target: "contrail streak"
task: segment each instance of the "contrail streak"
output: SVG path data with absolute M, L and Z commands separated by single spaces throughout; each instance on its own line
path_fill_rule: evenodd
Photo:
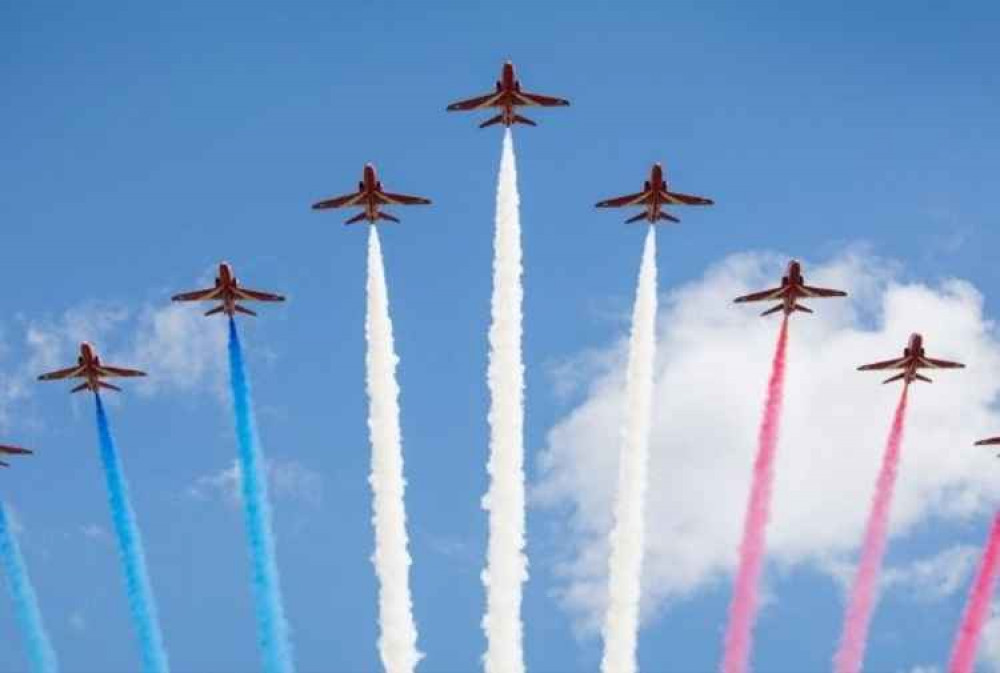
M 743 537 L 740 548 L 740 559 L 729 611 L 729 623 L 725 639 L 725 650 L 721 668 L 724 673 L 742 673 L 748 669 L 753 630 L 758 604 L 758 589 L 766 551 L 766 529 L 769 520 L 776 454 L 779 436 L 786 365 L 786 356 L 788 337 L 788 316 L 782 321 L 773 361 L 758 439 L 758 453 L 755 461 L 750 495 L 745 516 Z
M 487 468 L 490 478 L 489 489 L 482 502 L 483 508 L 489 512 L 489 537 L 486 568 L 482 576 L 486 591 L 486 612 L 482 622 L 487 641 L 487 649 L 483 657 L 485 673 L 519 673 L 524 671 L 521 616 L 522 584 L 527 578 L 527 560 L 523 552 L 525 544 L 525 508 L 523 459 L 523 366 L 521 350 L 522 328 L 521 244 L 516 167 L 511 131 L 506 129 L 498 179 L 492 305 L 492 321 L 489 333 L 490 348 L 487 379 L 491 398 L 489 415 L 490 435 L 490 455 Z
M 897 474 L 908 399 L 908 383 L 903 389 L 894 417 L 877 483 L 874 497 L 866 528 L 859 566 L 852 588 L 845 616 L 841 642 L 834 659 L 834 669 L 836 673 L 859 673 L 863 661 L 869 625 L 875 601 L 878 577 L 886 544 L 890 508 Z
M 102 462 L 105 475 L 113 524 L 116 534 L 125 577 L 128 601 L 133 621 L 139 638 L 143 669 L 148 673 L 165 673 L 169 668 L 162 638 L 155 601 L 148 575 L 140 533 L 130 501 L 128 488 L 121 463 L 101 397 L 95 394 L 98 431 Z
M 618 469 L 618 498 L 615 504 L 615 525 L 611 532 L 611 555 L 608 567 L 608 608 L 604 620 L 604 656 L 600 663 L 603 673 L 630 673 L 636 670 L 636 645 L 639 628 L 639 598 L 645 525 L 645 506 L 649 451 L 649 436 L 653 404 L 653 373 L 656 357 L 656 229 L 650 226 L 643 249 L 632 317 L 632 334 L 629 343 L 627 380 L 625 386 L 625 422 L 622 428 L 622 446 Z
M 965 610 L 960 628 L 955 641 L 949 669 L 950 673 L 972 673 L 975 664 L 977 647 L 983 627 L 989 616 L 991 598 L 995 587 L 1000 566 L 1000 511 L 995 516 L 990 533 Z
M 252 409 L 250 387 L 246 375 L 243 355 L 235 321 L 230 317 L 228 352 L 240 471 L 240 482 L 245 524 L 250 546 L 258 637 L 264 669 L 268 673 L 285 673 L 293 670 L 288 626 L 283 607 L 273 538 L 271 509 L 268 495 L 264 461 Z
M 0 564 L 5 572 L 10 593 L 14 603 L 17 620 L 22 630 L 31 667 L 37 673 L 54 673 L 58 670 L 57 659 L 44 626 L 36 595 L 28 574 L 26 566 L 2 502 L 0 502 Z
M 615 508 L 615 524 L 610 536 L 609 585 L 608 604 L 603 632 L 604 646 L 602 669 L 605 673 L 631 673 L 637 669 L 636 656 L 640 601 L 640 584 L 644 546 L 645 506 L 655 358 L 655 329 L 657 306 L 656 230 L 651 226 L 646 236 L 638 278 L 628 359 L 625 419 L 622 432 L 622 447 L 619 461 L 618 492 Z
M 373 523 L 375 531 L 375 551 L 372 558 L 380 584 L 379 601 L 381 634 L 379 648 L 383 666 L 388 673 L 408 673 L 413 671 L 422 656 L 417 647 L 417 632 L 413 617 L 409 580 L 410 555 L 407 548 L 408 544 L 404 495 L 405 489 L 398 397 L 399 389 L 395 373 L 398 360 L 395 350 L 383 261 L 377 229 L 371 226 L 369 235 L 366 333 L 368 347 L 366 357 L 369 416 L 368 422 L 372 447 L 372 466 L 369 481 L 373 491 Z

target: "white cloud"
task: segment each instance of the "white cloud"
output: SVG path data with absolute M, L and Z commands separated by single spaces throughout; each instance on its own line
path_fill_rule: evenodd
M 957 545 L 945 549 L 930 556 L 883 568 L 880 578 L 880 588 L 882 592 L 896 592 L 909 599 L 922 602 L 942 600 L 967 590 L 982 551 L 973 545 Z M 854 559 L 838 558 L 827 563 L 825 569 L 846 593 L 856 570 Z
M 978 661 L 986 667 L 988 671 L 1000 672 L 1000 610 L 994 602 L 991 611 L 991 616 L 984 627 L 982 632 L 978 650 Z
M 323 480 L 320 474 L 297 461 L 276 459 L 266 461 L 266 474 L 271 498 L 298 501 L 311 506 L 317 506 L 322 502 L 323 488 Z M 212 474 L 199 477 L 187 491 L 190 497 L 200 500 L 220 499 L 232 507 L 238 507 L 241 501 L 241 475 L 238 463 L 235 459 L 230 466 Z
M 807 301 L 818 313 L 793 317 L 786 396 L 769 539 L 769 561 L 782 565 L 809 564 L 821 569 L 854 550 L 860 541 L 881 453 L 900 388 L 880 385 L 879 375 L 855 372 L 856 365 L 897 355 L 912 330 L 924 333 L 929 354 L 968 362 L 968 370 L 940 373 L 932 386 L 922 384 L 914 391 L 891 527 L 897 537 L 929 518 L 968 517 L 1000 495 L 1000 482 L 992 456 L 970 446 L 976 438 L 1000 431 L 1000 417 L 990 407 L 1000 388 L 1000 349 L 991 324 L 983 317 L 981 296 L 970 284 L 952 279 L 934 287 L 899 281 L 900 268 L 858 251 L 821 267 L 805 268 L 810 283 L 848 289 L 851 299 Z M 778 327 L 777 320 L 758 318 L 759 311 L 731 304 L 734 296 L 773 285 L 786 260 L 774 256 L 746 254 L 729 258 L 696 282 L 670 293 L 661 304 L 647 522 L 649 528 L 643 586 L 645 615 L 728 575 L 735 565 L 765 385 Z M 607 362 L 605 369 L 591 376 L 584 400 L 552 429 L 540 461 L 541 477 L 533 495 L 540 504 L 569 508 L 570 528 L 558 595 L 584 629 L 598 625 L 605 598 L 607 547 L 623 405 L 624 339 L 600 355 L 588 354 L 587 362 Z

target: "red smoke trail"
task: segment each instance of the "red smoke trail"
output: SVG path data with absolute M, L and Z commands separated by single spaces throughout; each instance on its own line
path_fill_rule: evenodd
M 729 623 L 725 639 L 725 649 L 722 671 L 726 673 L 741 673 L 747 670 L 753 628 L 758 600 L 758 586 L 763 564 L 773 479 L 773 469 L 778 439 L 786 364 L 786 355 L 788 335 L 788 316 L 784 317 L 779 333 L 758 440 L 758 452 L 754 467 L 752 487 L 746 513 L 743 538 L 740 549 L 740 561 L 729 613 Z
M 971 673 L 975 662 L 977 646 L 982 629 L 989 614 L 990 600 L 994 590 L 1000 565 L 1000 511 L 995 517 L 966 608 L 959 632 L 956 637 L 949 670 L 952 673 Z
M 908 384 L 905 383 L 894 417 L 886 448 L 866 529 L 859 566 L 854 581 L 845 617 L 841 642 L 834 659 L 834 669 L 836 673 L 859 673 L 863 661 L 868 629 L 874 605 L 878 576 L 885 549 L 890 508 L 898 467 L 908 399 Z

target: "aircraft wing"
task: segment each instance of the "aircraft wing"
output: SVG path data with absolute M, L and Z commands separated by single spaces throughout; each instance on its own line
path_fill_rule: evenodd
M 459 111 L 472 110 L 493 107 L 502 96 L 502 92 L 497 92 L 461 101 L 448 105 L 446 109 L 449 111 Z
M 221 288 L 217 287 L 204 289 L 179 294 L 172 297 L 172 301 L 193 301 L 212 300 L 218 298 L 221 293 Z
M 639 193 L 617 197 L 601 201 L 596 204 L 596 207 L 602 208 L 609 207 L 615 208 L 642 205 L 647 202 L 651 194 L 648 190 Z
M 388 205 L 426 205 L 431 203 L 430 200 L 422 197 L 399 194 L 380 192 L 379 195 L 381 202 Z
M 106 377 L 142 377 L 146 376 L 146 373 L 141 371 L 112 366 L 102 365 L 97 368 L 100 375 Z
M 4 446 L 0 445 L 0 453 L 23 455 L 33 453 L 32 451 L 18 447 L 8 446 Z
M 42 381 L 55 380 L 77 377 L 83 374 L 84 369 L 81 365 L 69 368 L 55 371 L 40 375 L 37 379 Z
M 995 437 L 991 438 L 978 441 L 974 444 L 979 446 L 986 445 L 1000 445 L 1000 437 Z
M 710 199 L 698 196 L 689 195 L 665 190 L 661 190 L 661 196 L 666 203 L 686 205 L 713 205 L 715 202 Z
M 252 300 L 270 302 L 280 302 L 285 301 L 285 297 L 275 294 L 259 291 L 242 288 L 237 288 L 235 291 L 238 297 L 247 300 Z
M 359 191 L 355 193 L 332 198 L 318 202 L 312 205 L 312 209 L 320 210 L 325 209 L 339 208 L 343 207 L 356 205 L 364 199 L 364 193 Z
M 842 291 L 830 289 L 807 286 L 803 285 L 801 288 L 801 293 L 806 297 L 840 297 L 847 296 L 847 293 Z
M 763 301 L 772 301 L 781 299 L 785 296 L 786 286 L 772 289 L 750 294 L 736 298 L 733 302 L 737 303 L 741 303 Z
M 921 360 L 920 365 L 927 368 L 940 369 L 951 369 L 964 368 L 966 365 L 959 363 L 923 357 Z
M 524 92 L 517 92 L 515 95 L 523 105 L 532 106 L 554 107 L 559 106 L 569 106 L 569 101 L 559 98 Z
M 893 369 L 904 369 L 909 363 L 911 358 L 897 358 L 899 359 L 890 360 L 864 365 L 858 368 L 861 372 L 862 371 Z

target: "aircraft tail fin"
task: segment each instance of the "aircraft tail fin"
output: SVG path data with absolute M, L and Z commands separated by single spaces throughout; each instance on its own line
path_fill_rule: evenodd
M 69 391 L 72 393 L 76 393 L 80 392 L 89 388 L 89 384 L 85 382 L 77 386 Z
M 761 317 L 768 316 L 783 310 L 784 308 L 784 304 L 778 304 L 778 305 L 761 313 Z
M 234 310 L 239 313 L 252 316 L 258 316 L 255 312 L 238 304 L 234 304 Z
M 224 307 L 225 306 L 221 305 L 204 313 L 205 316 L 210 316 L 218 314 L 224 311 Z
M 513 123 L 518 123 L 530 126 L 537 126 L 537 123 L 527 118 L 520 115 L 515 115 L 513 118 Z
M 679 218 L 673 216 L 668 213 L 661 211 L 658 215 L 658 220 L 665 220 L 670 221 L 676 223 L 680 222 Z
M 503 115 L 498 115 L 491 118 L 480 124 L 478 128 L 484 128 L 501 123 L 503 120 Z
M 793 306 L 794 311 L 809 313 L 813 313 L 815 312 L 811 309 L 797 303 Z
M 355 216 L 345 221 L 345 224 L 348 225 L 356 223 L 366 219 L 367 213 L 363 211 Z
M 378 212 L 378 220 L 384 220 L 397 223 L 401 221 L 398 218 L 392 215 L 388 214 L 384 212 Z

